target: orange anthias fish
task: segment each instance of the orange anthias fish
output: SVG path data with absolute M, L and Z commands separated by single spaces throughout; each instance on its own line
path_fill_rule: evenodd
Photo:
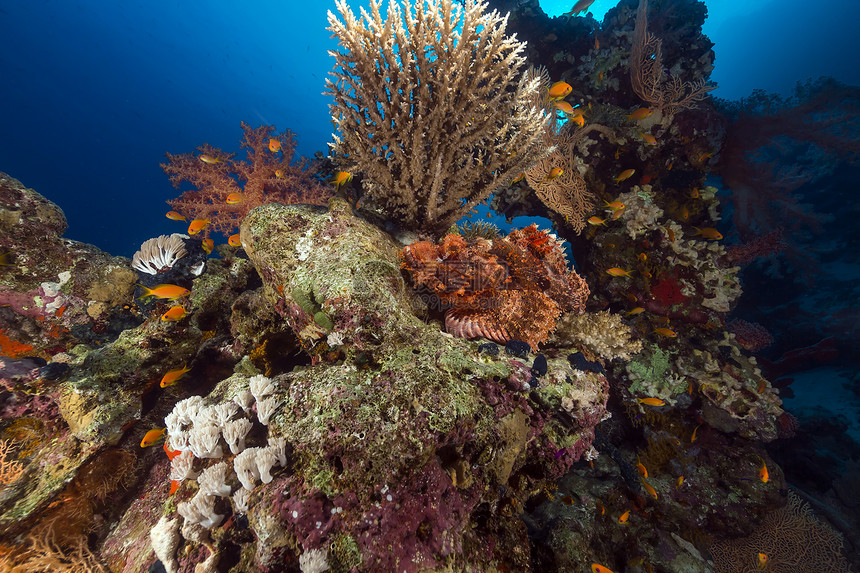
M 178 380 L 184 376 L 184 374 L 191 370 L 191 369 L 184 365 L 182 368 L 169 371 L 164 375 L 160 382 L 160 387 L 165 388 L 174 385 Z
M 148 431 L 144 436 L 140 444 L 140 447 L 143 448 L 149 447 L 154 445 L 165 436 L 166 428 L 156 428 Z
M 233 247 L 240 247 L 241 245 L 241 241 L 239 233 L 231 235 L 228 239 L 228 245 L 232 246 Z
M 199 159 L 205 163 L 210 164 L 214 164 L 223 163 L 223 160 L 219 159 L 219 158 L 204 154 L 203 154 L 199 156 Z
M 582 113 L 577 113 L 570 117 L 569 119 L 579 127 L 583 127 L 585 123 L 585 121 L 584 117 Z
M 281 151 L 282 145 L 280 141 L 274 138 L 270 138 L 268 142 L 268 149 L 273 153 L 277 153 Z
M 690 441 L 692 443 L 696 441 L 697 437 L 697 430 L 699 429 L 700 425 L 697 425 L 695 429 L 693 430 Z
M 611 202 L 605 202 L 607 207 L 608 208 L 614 211 L 617 211 L 625 209 L 626 207 L 624 203 L 620 201 L 615 201 Z
M 637 462 L 636 466 L 637 470 L 642 476 L 642 477 L 647 478 L 648 476 L 648 472 L 646 467 L 641 462 L 637 455 Z
M 572 86 L 564 81 L 558 81 L 548 88 L 547 98 L 551 101 L 561 100 L 572 92 Z
M 674 330 L 665 327 L 655 328 L 654 331 L 655 333 L 661 336 L 669 338 L 674 338 L 678 335 Z
M 651 495 L 654 499 L 658 499 L 658 495 L 655 489 L 649 483 L 644 480 L 641 480 L 643 487 L 649 495 Z
M 284 171 L 281 169 L 277 169 L 274 174 L 276 178 L 282 179 L 286 179 Z
M 650 397 L 646 398 L 639 398 L 638 401 L 640 403 L 648 406 L 659 407 L 663 406 L 666 404 L 664 400 L 657 398 Z
M 166 217 L 169 219 L 177 221 L 186 221 L 187 219 L 179 213 L 176 211 L 170 211 L 166 213 Z
M 592 563 L 591 565 L 591 569 L 592 573 L 614 573 L 609 569 L 601 565 L 596 563 Z
M 178 285 L 166 284 L 161 284 L 151 289 L 142 285 L 139 285 L 143 291 L 143 294 L 137 299 L 141 299 L 150 296 L 152 296 L 172 301 L 190 294 L 189 290 Z
M 624 171 L 614 178 L 615 183 L 619 183 L 631 177 L 635 173 L 635 169 L 630 168 Z
M 723 235 L 719 231 L 714 228 L 707 227 L 705 228 L 701 228 L 693 227 L 697 231 L 692 235 L 700 235 L 704 238 L 711 240 L 719 240 L 723 238 Z
M 189 235 L 196 235 L 201 231 L 211 222 L 207 219 L 194 219 L 190 224 L 187 231 Z
M 605 220 L 600 218 L 596 216 L 592 216 L 587 220 L 588 224 L 596 226 L 601 225 L 606 225 Z
M 627 313 L 627 316 L 635 316 L 645 311 L 645 308 L 640 306 L 641 307 L 636 307 L 631 310 Z
M 651 134 L 647 133 L 642 133 L 641 137 L 644 142 L 649 145 L 656 145 L 657 143 L 656 137 Z
M 572 114 L 576 113 L 574 110 L 573 106 L 569 103 L 565 101 L 558 101 L 553 104 L 553 106 L 556 110 L 564 113 L 565 114 Z
M 757 555 L 757 561 L 759 570 L 760 569 L 764 569 L 768 561 L 768 557 L 767 554 L 759 552 Z
M 161 317 L 161 321 L 177 321 L 181 319 L 187 315 L 187 311 L 181 306 L 173 306 L 164 313 Z
M 243 201 L 244 198 L 242 193 L 235 192 L 227 195 L 226 200 L 226 204 L 237 204 Z
M 644 119 L 648 117 L 653 113 L 653 109 L 649 108 L 639 108 L 632 113 L 627 116 L 630 120 L 635 121 L 639 121 Z
M 513 179 L 511 183 L 512 185 L 518 182 L 523 180 L 525 176 L 524 172 L 521 172 L 517 177 Z
M 202 247 L 206 254 L 211 254 L 214 248 L 214 242 L 211 238 L 207 238 L 202 241 Z
M 624 524 L 628 521 L 630 513 L 630 510 L 628 510 L 622 514 L 616 521 L 620 524 Z
M 768 483 L 770 478 L 769 477 L 769 473 L 765 461 L 761 457 L 762 462 L 762 466 L 758 472 L 760 480 L 764 483 Z
M 352 177 L 351 172 L 343 171 L 339 171 L 335 176 L 332 181 L 335 185 L 337 189 L 351 181 Z
M 563 174 L 564 170 L 560 167 L 556 167 L 551 169 L 549 173 L 546 175 L 545 180 L 547 181 L 551 181 L 557 178 Z
M 618 277 L 625 276 L 630 277 L 632 271 L 628 271 L 617 267 L 613 267 L 606 270 L 606 273 L 614 277 Z

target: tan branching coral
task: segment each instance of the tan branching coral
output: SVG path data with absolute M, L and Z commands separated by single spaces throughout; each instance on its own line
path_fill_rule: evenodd
M 132 260 L 132 267 L 141 272 L 154 275 L 160 272 L 170 269 L 181 258 L 187 254 L 183 235 L 175 233 L 169 236 L 163 235 L 149 239 L 142 244 L 140 250 L 134 253 Z
M 385 20 L 380 13 L 381 0 L 371 0 L 369 13 L 363 9 L 359 19 L 343 0 L 336 1 L 343 22 L 329 11 L 329 28 L 339 40 L 342 50 L 330 53 L 337 61 L 326 91 L 336 99 L 330 110 L 338 130 L 333 148 L 347 170 L 363 173 L 371 197 L 403 225 L 437 237 L 502 185 L 508 183 L 533 164 L 548 118 L 540 103 L 539 78 L 520 75 L 525 44 L 505 34 L 507 19 L 496 12 L 485 13 L 487 3 L 468 0 L 461 7 L 450 0 L 406 1 L 401 5 L 390 2 Z

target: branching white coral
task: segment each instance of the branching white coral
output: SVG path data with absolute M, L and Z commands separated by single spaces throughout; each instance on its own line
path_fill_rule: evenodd
M 233 398 L 234 402 L 241 407 L 246 414 L 250 412 L 251 407 L 253 406 L 254 400 L 253 394 L 248 389 L 242 391 Z
M 302 573 L 322 573 L 329 570 L 329 565 L 327 561 L 327 554 L 325 549 L 319 548 L 306 551 L 299 556 L 299 566 Z
M 231 487 L 226 483 L 229 476 L 230 469 L 227 462 L 221 462 L 208 467 L 202 471 L 197 481 L 200 491 L 208 495 L 227 497 L 231 495 Z
M 259 448 L 257 454 L 256 459 L 257 469 L 261 480 L 265 485 L 271 482 L 273 478 L 271 474 L 271 470 L 277 462 L 277 456 L 275 450 L 269 446 L 265 448 Z
M 165 235 L 149 239 L 142 244 L 140 249 L 132 257 L 132 267 L 141 272 L 153 275 L 168 270 L 173 267 L 178 260 L 187 254 L 184 241 L 185 235 L 175 233 L 169 236 Z
M 251 429 L 253 425 L 251 421 L 245 418 L 241 418 L 236 420 L 228 422 L 223 427 L 222 432 L 225 440 L 228 444 L 232 454 L 237 454 L 245 449 L 245 438 Z
M 156 556 L 161 562 L 167 573 L 176 573 L 178 570 L 178 564 L 175 554 L 180 542 L 178 519 L 168 519 L 167 516 L 162 516 L 150 532 L 151 546 Z
M 273 393 L 275 388 L 272 382 L 272 380 L 262 375 L 255 375 L 249 379 L 249 389 L 255 400 L 259 402 L 264 397 Z
M 171 464 L 170 479 L 173 481 L 179 481 L 196 478 L 198 474 L 193 471 L 193 467 L 194 455 L 189 451 L 183 451 L 172 459 Z
M 278 464 L 282 467 L 286 467 L 287 462 L 286 451 L 286 438 L 279 436 L 269 436 L 268 441 L 269 447 L 275 454 L 278 460 Z
M 192 424 L 196 418 L 198 413 L 202 406 L 203 398 L 200 396 L 192 396 L 188 398 L 177 402 L 171 414 L 176 414 L 172 424 L 187 425 Z M 167 417 L 164 421 L 167 422 Z
M 188 522 L 198 524 L 206 528 L 214 527 L 220 523 L 224 515 L 215 513 L 214 505 L 215 501 L 215 496 L 209 495 L 199 491 L 191 500 L 177 504 L 177 512 Z
M 189 439 L 189 447 L 194 455 L 200 458 L 219 458 L 223 456 L 222 450 L 219 444 L 220 434 L 220 430 L 217 426 L 211 425 L 196 425 L 190 430 Z
M 173 450 L 183 451 L 188 449 L 188 443 L 190 432 L 188 431 L 170 431 L 168 428 L 168 446 Z
M 234 458 L 234 470 L 240 482 L 245 489 L 249 490 L 253 490 L 256 485 L 256 481 L 260 480 L 261 476 L 257 466 L 257 454 L 261 448 L 256 447 L 246 449 Z
M 257 415 L 260 422 L 264 425 L 268 425 L 271 416 L 279 405 L 277 400 L 271 397 L 260 399 L 258 399 L 256 404 L 257 410 Z
M 249 510 L 249 506 L 251 491 L 241 486 L 232 496 L 235 511 L 238 513 L 245 513 Z
M 225 402 L 219 404 L 201 409 L 197 416 L 196 423 L 201 424 L 211 424 L 222 428 L 239 409 L 238 405 L 232 402 Z

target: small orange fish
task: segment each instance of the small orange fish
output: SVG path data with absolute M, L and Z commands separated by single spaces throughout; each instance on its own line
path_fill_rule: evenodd
M 615 183 L 619 183 L 631 177 L 635 173 L 635 169 L 630 168 L 624 171 L 614 178 Z
M 656 145 L 657 143 L 656 137 L 649 133 L 644 133 L 640 136 L 644 142 L 649 145 Z
M 635 121 L 640 121 L 648 117 L 653 113 L 653 109 L 649 108 L 639 108 L 627 116 L 630 120 Z
M 548 92 L 547 95 L 550 101 L 554 101 L 561 100 L 572 92 L 572 86 L 563 81 L 558 81 L 548 88 Z
M 695 429 L 693 430 L 690 441 L 692 443 L 696 441 L 697 437 L 697 430 L 699 429 L 700 425 L 697 425 Z
M 522 171 L 517 177 L 512 180 L 511 184 L 513 184 L 523 180 L 525 176 L 525 175 Z
M 237 204 L 243 201 L 244 198 L 242 193 L 236 192 L 228 194 L 226 198 L 226 204 Z
M 187 311 L 181 306 L 173 306 L 164 313 L 161 317 L 161 321 L 176 321 L 180 320 L 187 315 Z
M 684 476 L 682 475 L 683 476 L 679 476 L 676 482 L 676 489 L 680 488 L 681 486 L 684 482 Z
M 675 237 L 674 233 L 671 228 L 667 227 L 664 227 L 667 233 L 667 237 L 670 242 L 674 242 L 675 241 Z
M 723 238 L 722 234 L 714 228 L 707 227 L 703 228 L 693 227 L 697 231 L 692 235 L 701 235 L 703 238 L 711 240 L 719 240 Z
M 185 373 L 189 372 L 191 369 L 184 365 L 182 368 L 169 371 L 164 375 L 160 382 L 160 387 L 165 388 L 174 385 L 179 379 L 183 377 Z
M 335 185 L 337 189 L 351 181 L 352 177 L 351 172 L 343 171 L 339 171 L 335 176 L 332 181 Z
M 645 311 L 645 307 L 635 307 L 634 309 L 630 310 L 627 314 L 627 316 L 635 316 Z
M 637 470 L 642 476 L 642 477 L 647 478 L 648 476 L 648 472 L 646 467 L 641 462 L 637 455 L 637 462 L 636 466 Z
M 600 218 L 596 216 L 592 216 L 586 221 L 591 225 L 597 226 L 600 225 L 606 225 L 605 220 Z
M 274 174 L 276 178 L 282 179 L 286 179 L 284 171 L 281 169 L 277 169 Z
M 207 238 L 202 240 L 202 247 L 206 254 L 211 254 L 214 248 L 214 242 L 211 238 Z
M 553 104 L 553 106 L 556 110 L 561 112 L 565 114 L 574 114 L 575 112 L 573 106 L 569 103 L 565 101 L 558 101 Z
M 708 152 L 699 156 L 696 161 L 701 164 L 708 160 L 713 156 L 713 152 Z
M 661 336 L 669 338 L 674 338 L 678 335 L 675 331 L 669 328 L 662 327 L 654 329 L 655 333 Z
M 644 480 L 641 480 L 643 487 L 649 495 L 651 495 L 654 499 L 658 499 L 658 495 L 655 489 L 648 483 Z
M 762 466 L 758 473 L 760 480 L 764 483 L 768 483 L 770 478 L 769 477 L 769 473 L 765 461 L 761 457 L 762 462 Z
M 181 481 L 175 480 L 171 480 L 170 485 L 169 496 L 174 494 L 179 488 L 181 484 Z
M 568 495 L 565 495 L 560 498 L 562 502 L 568 505 L 573 505 L 575 502 L 574 498 Z
M 144 436 L 140 444 L 140 447 L 143 448 L 149 447 L 156 444 L 160 440 L 164 437 L 167 428 L 156 428 L 148 431 Z
M 660 407 L 666 404 L 664 400 L 657 398 L 651 397 L 646 398 L 638 398 L 638 402 L 645 405 L 655 407 Z
M 637 259 L 641 261 L 646 261 L 647 259 L 647 254 L 644 252 L 637 254 Z
M 598 502 L 600 501 L 596 502 L 596 508 L 600 513 L 601 515 L 605 515 L 606 510 L 604 505 L 600 502 Z
M 689 211 L 686 206 L 682 206 L 679 213 L 679 217 L 681 221 L 686 222 L 689 218 Z
M 280 152 L 282 148 L 282 144 L 279 140 L 274 138 L 270 138 L 268 142 L 268 148 L 272 153 L 276 153 Z
M 585 123 L 584 115 L 581 112 L 570 117 L 569 119 L 579 127 L 583 127 Z
M 699 190 L 697 188 L 693 188 L 690 193 L 690 197 L 696 199 L 694 198 L 699 198 L 700 196 Z
M 649 271 L 645 270 L 644 270 L 640 273 L 643 277 L 648 278 L 652 278 L 652 275 Z
M 617 267 L 613 267 L 606 270 L 605 272 L 611 276 L 615 277 L 619 277 L 624 276 L 630 277 L 633 271 L 628 271 Z
M 239 233 L 231 235 L 228 239 L 228 245 L 234 247 L 240 247 L 241 245 L 241 241 Z
M 186 221 L 187 219 L 179 213 L 176 211 L 170 211 L 166 213 L 166 217 L 169 219 L 177 221 Z
M 758 394 L 762 394 L 765 390 L 767 387 L 767 380 L 763 378 L 759 381 L 759 382 L 757 386 L 757 392 Z
M 598 81 L 601 82 L 603 81 L 604 76 L 604 72 L 602 71 L 601 70 L 598 74 Z
M 598 38 L 595 38 L 594 46 L 594 50 L 599 50 L 600 48 L 600 43 Z
M 611 570 L 601 565 L 596 563 L 592 563 L 591 565 L 591 569 L 592 573 L 613 573 Z
M 551 181 L 557 178 L 563 174 L 564 170 L 560 167 L 552 168 L 545 178 L 546 181 Z
M 757 561 L 759 570 L 760 569 L 764 569 L 768 561 L 768 557 L 767 554 L 759 552 L 757 555 Z
M 223 163 L 223 160 L 220 159 L 209 155 L 203 154 L 199 155 L 199 159 L 205 163 L 210 164 L 214 164 Z
M 142 285 L 139 285 L 144 293 L 137 299 L 140 299 L 151 296 L 172 301 L 190 294 L 189 290 L 178 285 L 166 284 L 160 284 L 153 288 L 149 288 Z
M 190 224 L 187 231 L 189 235 L 196 235 L 201 231 L 211 222 L 207 219 L 194 219 Z
M 616 521 L 620 524 L 624 524 L 628 521 L 630 513 L 630 510 L 626 510 Z

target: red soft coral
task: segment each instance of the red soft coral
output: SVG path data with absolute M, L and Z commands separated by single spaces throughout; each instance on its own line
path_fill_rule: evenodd
M 292 164 L 295 145 L 294 135 L 288 130 L 278 134 L 273 126 L 261 126 L 254 129 L 242 121 L 241 125 L 244 135 L 241 146 L 246 149 L 246 159 L 236 160 L 234 155 L 206 144 L 199 146 L 196 153 L 175 155 L 167 153 L 168 162 L 160 165 L 177 189 L 183 181 L 189 183 L 196 189 L 184 191 L 179 198 L 167 202 L 170 206 L 189 220 L 206 219 L 211 222 L 203 231 L 207 236 L 211 231 L 229 235 L 236 232 L 241 221 L 252 208 L 269 203 L 282 203 L 286 204 L 305 203 L 324 205 L 333 193 L 332 189 L 318 183 L 306 169 L 308 161 L 303 158 Z M 225 200 L 230 193 L 242 193 L 242 201 L 229 204 Z M 281 152 L 276 154 L 269 150 L 270 138 L 280 142 Z M 212 163 L 202 161 L 205 155 L 218 162 Z

